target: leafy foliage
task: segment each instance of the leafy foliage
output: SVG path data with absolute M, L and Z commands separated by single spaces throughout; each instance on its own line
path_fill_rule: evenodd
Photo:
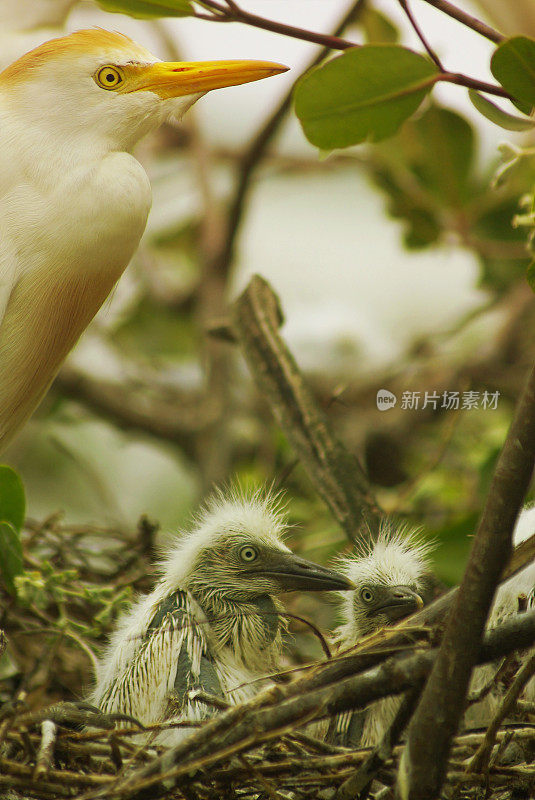
M 535 126 L 535 121 L 526 117 L 519 117 L 508 113 L 479 93 L 473 90 L 469 90 L 469 96 L 472 103 L 477 110 L 484 116 L 492 122 L 507 130 L 516 131 L 524 131 L 529 130 Z
M 366 46 L 349 50 L 306 75 L 297 85 L 295 93 L 295 111 L 310 142 L 324 150 L 350 146 L 367 140 L 376 141 L 386 138 L 396 132 L 404 120 L 411 116 L 434 85 L 437 69 L 429 60 L 399 45 L 380 44 Z
M 20 530 L 24 521 L 25 513 L 25 497 L 24 488 L 21 479 L 13 469 L 6 465 L 0 465 L 0 520 L 9 522 L 16 530 Z
M 516 100 L 520 109 L 528 113 L 535 104 L 535 40 L 522 36 L 515 36 L 500 44 L 496 50 L 491 60 L 491 70 L 494 76 L 500 83 Z
M 10 522 L 0 521 L 0 569 L 6 588 L 12 595 L 16 594 L 15 578 L 22 573 L 23 569 L 22 548 L 19 533 Z
M 367 42 L 371 44 L 382 43 L 390 43 L 394 44 L 398 42 L 400 37 L 399 30 L 387 16 L 377 9 L 367 4 L 361 12 L 359 16 L 359 24 L 364 33 Z

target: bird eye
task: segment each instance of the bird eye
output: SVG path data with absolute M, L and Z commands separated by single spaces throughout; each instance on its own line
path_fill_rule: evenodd
M 116 66 L 107 65 L 98 69 L 94 76 L 95 82 L 102 88 L 108 90 L 114 90 L 123 83 L 124 78 L 121 72 Z
M 250 545 L 246 545 L 240 549 L 239 554 L 242 561 L 246 562 L 250 562 L 254 561 L 258 557 L 258 553 L 257 549 Z
M 369 603 L 373 601 L 374 597 L 372 590 L 366 587 L 365 587 L 361 590 L 360 594 L 361 598 L 364 602 Z

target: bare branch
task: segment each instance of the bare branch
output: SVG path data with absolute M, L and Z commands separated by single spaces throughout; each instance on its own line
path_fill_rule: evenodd
M 463 712 L 466 693 L 491 603 L 504 566 L 510 559 L 513 528 L 532 475 L 535 456 L 535 368 L 531 373 L 519 403 L 495 471 L 493 480 L 463 578 L 450 613 L 439 654 L 410 725 L 408 739 L 400 766 L 397 788 L 400 797 L 418 800 L 438 795 L 444 778 L 451 741 Z
M 256 275 L 233 306 L 233 325 L 248 364 L 262 396 L 266 398 L 277 421 L 295 450 L 315 487 L 330 508 L 334 516 L 351 540 L 356 540 L 362 533 L 362 523 L 366 521 L 376 527 L 380 513 L 371 492 L 368 481 L 356 457 L 345 449 L 332 432 L 329 420 L 317 405 L 300 372 L 295 361 L 278 332 L 282 319 L 278 299 L 267 282 Z

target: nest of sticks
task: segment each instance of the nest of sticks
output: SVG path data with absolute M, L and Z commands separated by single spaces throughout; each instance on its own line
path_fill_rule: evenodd
M 187 724 L 195 729 L 177 747 L 166 747 L 151 742 L 161 730 L 187 723 L 165 723 L 145 729 L 133 719 L 106 715 L 83 703 L 62 702 L 29 712 L 23 695 L 3 706 L 0 727 L 0 796 L 10 798 L 107 798 L 166 797 L 202 800 L 206 798 L 323 798 L 393 797 L 403 733 L 435 655 L 431 628 L 410 626 L 402 630 L 382 631 L 358 648 L 324 662 L 302 668 L 289 679 L 264 688 L 251 702 L 220 710 L 205 722 Z M 526 667 L 532 658 L 510 674 L 501 707 L 486 731 L 463 731 L 453 742 L 443 797 L 462 798 L 533 798 L 535 789 L 535 718 L 532 707 L 514 707 L 526 679 Z M 340 748 L 307 734 L 307 725 L 353 708 L 364 708 L 367 703 L 393 692 L 403 694 L 403 700 L 392 725 L 376 748 Z M 504 654 L 513 631 L 504 629 L 485 638 L 480 661 Z M 198 693 L 197 700 L 208 705 L 222 705 L 220 700 Z
M 125 538 L 124 532 L 63 526 L 56 517 L 41 524 L 30 524 L 24 533 L 25 578 L 16 597 L 2 596 L 0 650 L 7 648 L 12 668 L 0 676 L 0 798 L 72 798 L 117 800 L 138 797 L 203 798 L 319 798 L 393 798 L 404 734 L 436 655 L 451 592 L 407 621 L 376 633 L 349 651 L 283 672 L 247 703 L 223 709 L 221 700 L 197 692 L 196 699 L 210 708 L 210 718 L 201 723 L 181 723 L 195 729 L 173 749 L 154 742 L 158 731 L 180 723 L 164 723 L 147 729 L 131 718 L 105 714 L 77 700 L 90 680 L 92 651 L 100 646 L 111 629 L 118 606 L 110 602 L 128 588 L 146 590 L 150 584 L 154 527 L 143 519 L 134 538 Z M 461 731 L 453 742 L 442 796 L 450 798 L 533 798 L 535 794 L 535 709 L 522 702 L 522 690 L 535 671 L 535 658 L 530 650 L 535 640 L 535 611 L 525 610 L 485 635 L 478 661 L 497 664 L 495 678 L 468 702 L 478 702 L 487 692 L 500 690 L 501 703 L 487 730 Z M 325 735 L 331 719 L 391 694 L 403 697 L 398 713 L 379 745 L 372 749 L 334 746 Z
M 400 732 L 391 729 L 377 748 L 352 749 L 334 746 L 302 732 L 303 725 L 312 715 L 304 687 L 317 684 L 325 670 L 324 665 L 285 686 L 265 690 L 253 702 L 232 708 L 203 723 L 175 749 L 139 743 L 140 725 L 104 715 L 83 704 L 63 702 L 32 712 L 26 710 L 23 698 L 5 706 L 1 723 L 0 796 L 8 798 L 114 798 L 159 797 L 195 799 L 214 798 L 321 798 L 392 797 L 402 745 L 396 743 Z M 535 790 L 534 738 L 535 725 L 528 722 L 529 710 L 524 719 L 484 731 L 462 732 L 453 743 L 444 793 L 444 797 L 469 798 L 533 798 Z M 320 710 L 324 688 L 311 690 L 316 713 Z M 288 705 L 296 712 L 302 700 L 301 718 L 288 722 Z M 148 739 L 173 723 L 169 723 L 147 729 Z M 354 656 L 336 659 L 341 674 Z M 516 744 L 514 764 L 502 757 Z M 339 697 L 343 677 L 332 686 L 332 694 Z

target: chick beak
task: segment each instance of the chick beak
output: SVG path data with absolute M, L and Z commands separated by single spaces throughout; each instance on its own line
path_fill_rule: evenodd
M 247 83 L 276 75 L 288 71 L 288 67 L 277 63 L 251 60 L 234 60 L 232 61 L 183 62 L 157 62 L 141 68 L 131 91 L 152 91 L 164 99 L 205 93 L 211 90 Z
M 389 587 L 388 597 L 378 610 L 387 617 L 390 623 L 400 620 L 423 608 L 424 603 L 420 595 L 409 587 L 405 586 Z
M 283 592 L 301 590 L 309 591 L 332 590 L 350 590 L 356 588 L 349 580 L 337 572 L 297 556 L 290 552 L 274 551 L 264 556 L 261 563 L 257 567 L 251 566 L 247 573 L 270 578 L 276 581 Z

